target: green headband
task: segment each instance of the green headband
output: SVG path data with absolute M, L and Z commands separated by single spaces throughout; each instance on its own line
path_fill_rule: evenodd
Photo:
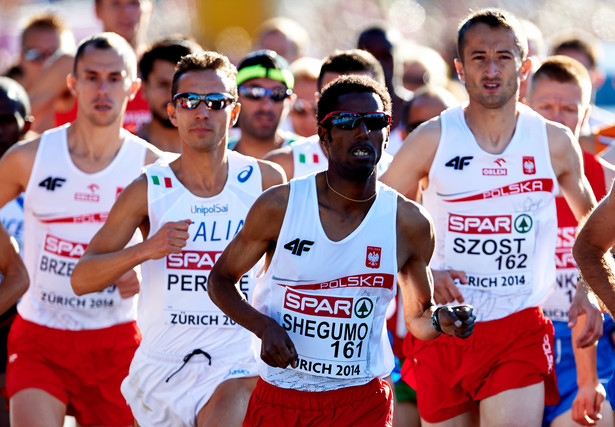
M 259 64 L 245 67 L 238 71 L 237 76 L 237 85 L 240 85 L 248 80 L 256 78 L 267 78 L 285 83 L 288 89 L 293 89 L 294 85 L 294 78 L 291 72 L 285 69 L 280 70 L 280 69 L 267 68 Z

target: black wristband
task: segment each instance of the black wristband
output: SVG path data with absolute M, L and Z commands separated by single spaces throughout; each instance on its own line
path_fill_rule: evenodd
M 434 329 L 440 334 L 445 334 L 445 333 L 442 329 L 437 316 L 439 310 L 444 308 L 446 306 L 441 306 L 436 308 L 432 314 L 431 318 Z

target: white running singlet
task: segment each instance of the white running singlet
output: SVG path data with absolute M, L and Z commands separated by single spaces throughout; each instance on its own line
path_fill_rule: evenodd
M 378 182 L 378 195 L 363 221 L 350 235 L 338 242 L 332 241 L 326 236 L 320 221 L 314 174 L 304 178 L 290 180 L 289 200 L 275 251 L 269 269 L 259 278 L 253 301 L 254 307 L 277 321 L 287 332 L 295 345 L 299 358 L 297 368 L 280 369 L 269 366 L 259 358 L 259 373 L 264 380 L 278 387 L 307 391 L 324 391 L 365 384 L 376 377 L 385 377 L 392 371 L 394 361 L 385 326 L 385 312 L 396 292 L 397 274 L 396 239 L 397 192 Z M 260 342 L 255 339 L 255 351 L 260 354 Z
M 322 149 L 318 135 L 313 136 L 297 140 L 290 145 L 293 157 L 293 178 L 300 178 L 313 173 L 326 170 L 328 166 L 328 160 Z M 393 156 L 383 150 L 381 158 L 377 166 L 377 174 L 379 177 L 384 174 L 392 162 Z
M 114 284 L 101 292 L 81 296 L 75 295 L 70 284 L 70 276 L 75 265 L 85 250 L 89 242 L 105 221 L 112 206 L 122 189 L 138 176 L 145 162 L 148 143 L 122 129 L 123 142 L 115 157 L 107 167 L 96 173 L 84 173 L 73 162 L 69 153 L 66 125 L 48 131 L 42 134 L 24 199 L 25 217 L 25 229 L 24 260 L 30 275 L 30 287 L 18 305 L 18 311 L 24 319 L 52 328 L 70 330 L 99 329 L 134 320 L 136 315 L 136 297 L 122 299 Z
M 529 307 L 540 306 L 556 280 L 554 258 L 557 221 L 554 196 L 560 190 L 551 164 L 545 122 L 538 114 L 522 104 L 517 105 L 519 113 L 515 132 L 509 144 L 502 154 L 490 154 L 480 148 L 465 121 L 463 105 L 441 113 L 441 138 L 430 170 L 428 187 L 423 193 L 423 203 L 433 217 L 436 231 L 436 246 L 431 265 L 433 269 L 453 269 L 465 271 L 469 284 L 458 284 L 466 303 L 475 306 L 477 321 L 499 319 Z
M 23 251 L 24 229 L 24 224 L 23 193 L 18 198 L 9 202 L 0 209 L 0 220 L 2 224 L 7 230 L 9 234 L 15 238 L 18 244 L 20 251 Z
M 166 222 L 191 219 L 187 244 L 179 254 L 171 254 L 159 260 L 149 260 L 142 264 L 143 280 L 139 300 L 137 321 L 143 336 L 142 344 L 160 353 L 184 355 L 196 348 L 200 348 L 210 354 L 213 359 L 219 359 L 220 354 L 234 354 L 238 359 L 250 352 L 250 332 L 237 324 L 222 312 L 210 299 L 207 293 L 207 280 L 212 267 L 228 244 L 243 226 L 247 214 L 254 201 L 263 192 L 260 168 L 256 159 L 228 150 L 228 176 L 223 190 L 216 196 L 205 198 L 194 195 L 178 180 L 168 164 L 160 160 L 146 168 L 150 230 L 149 235 L 153 236 Z M 245 275 L 236 286 L 250 302 L 259 265 Z

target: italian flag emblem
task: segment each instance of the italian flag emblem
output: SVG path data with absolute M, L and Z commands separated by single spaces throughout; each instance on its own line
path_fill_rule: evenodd
M 306 155 L 302 153 L 300 154 L 299 155 L 299 162 L 301 163 L 305 163 L 307 162 Z M 313 154 L 312 157 L 312 162 L 316 164 L 319 163 L 319 158 L 318 154 Z
M 167 177 L 152 176 L 152 181 L 154 185 L 163 185 L 167 188 L 171 188 L 172 186 L 171 178 Z

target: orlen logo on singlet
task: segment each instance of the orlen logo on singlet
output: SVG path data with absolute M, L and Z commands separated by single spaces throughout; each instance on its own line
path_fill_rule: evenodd
M 308 295 L 297 293 L 287 289 L 284 299 L 284 307 L 293 311 L 308 315 L 342 318 L 352 318 L 352 306 L 353 302 L 352 298 L 315 295 Z
M 203 270 L 211 270 L 223 251 L 183 251 L 178 254 L 167 254 L 166 267 L 170 269 Z
M 100 188 L 97 184 L 92 184 L 86 187 L 90 192 L 76 192 L 74 195 L 74 199 L 78 201 L 90 202 L 94 202 L 96 203 L 100 201 L 100 196 L 101 195 L 97 194 Z
M 83 254 L 88 245 L 84 243 L 73 242 L 56 237 L 51 235 L 47 235 L 45 239 L 44 248 L 45 251 L 56 255 L 70 258 L 79 259 Z
M 469 216 L 453 214 L 450 213 L 448 223 L 448 230 L 454 232 L 468 234 L 510 234 L 512 230 L 512 215 Z

